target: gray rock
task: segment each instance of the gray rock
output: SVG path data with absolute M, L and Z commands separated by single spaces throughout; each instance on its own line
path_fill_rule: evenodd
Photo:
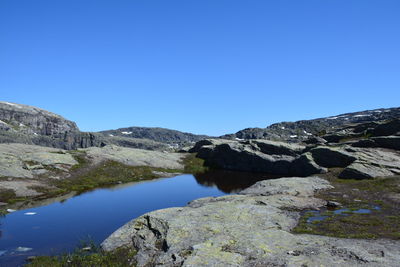
M 304 141 L 304 143 L 308 144 L 312 144 L 321 145 L 328 143 L 326 142 L 328 141 L 323 138 L 318 136 L 315 136 L 311 137 Z
M 119 162 L 127 165 L 134 166 L 149 166 L 158 168 L 173 169 L 183 169 L 184 167 L 181 162 L 181 161 L 185 155 L 180 153 L 175 153 L 155 151 L 131 148 L 122 147 L 111 145 L 109 145 L 101 148 L 97 147 L 91 147 L 86 149 L 82 149 L 91 160 L 95 162 L 100 162 L 106 160 L 111 160 Z
M 335 116 L 310 120 L 302 120 L 294 122 L 282 122 L 273 124 L 265 128 L 247 128 L 232 134 L 222 136 L 222 138 L 231 139 L 239 138 L 242 139 L 264 139 L 280 141 L 297 142 L 305 141 L 312 136 L 318 136 L 326 134 L 323 138 L 330 142 L 338 142 L 342 139 L 349 136 L 349 134 L 356 134 L 353 136 L 361 136 L 366 131 L 377 126 L 381 122 L 386 123 L 386 120 L 391 120 L 400 118 L 400 108 L 391 108 L 389 109 L 381 109 L 342 114 Z M 377 130 L 372 134 L 388 135 L 392 135 L 393 129 L 395 129 L 395 125 L 387 125 Z M 348 126 L 352 126 L 342 133 L 337 132 Z M 360 124 L 365 124 L 361 126 L 356 126 Z M 382 128 L 388 128 L 388 130 Z
M 327 201 L 326 207 L 327 206 L 329 208 L 335 208 L 343 206 L 338 202 L 332 201 Z
M 264 140 L 238 141 L 219 139 L 209 139 L 197 143 L 192 151 L 197 151 L 197 156 L 205 160 L 206 165 L 218 168 L 233 170 L 259 172 L 266 172 L 266 173 L 286 176 L 290 175 L 305 176 L 313 174 L 326 172 L 326 170 L 317 165 L 309 155 L 299 155 L 305 150 L 304 146 Z
M 399 258 L 400 241 L 378 240 L 364 240 L 342 239 L 310 235 L 294 235 L 289 232 L 296 224 L 300 213 L 291 210 L 322 207 L 326 202 L 312 197 L 312 191 L 332 187 L 325 181 L 315 177 L 310 178 L 287 178 L 260 182 L 239 195 L 232 195 L 215 198 L 204 198 L 191 202 L 189 206 L 181 208 L 172 208 L 150 212 L 133 220 L 116 231 L 102 243 L 102 248 L 108 251 L 121 246 L 133 247 L 139 251 L 136 257 L 139 266 L 343 266 L 398 266 Z
M 356 157 L 345 151 L 341 148 L 335 147 L 320 146 L 309 150 L 312 155 L 315 162 L 319 165 L 327 168 L 336 167 L 345 167 L 349 165 L 357 159 Z
M 367 135 L 368 134 L 375 137 L 378 136 L 388 136 L 393 135 L 399 132 L 400 132 L 400 121 L 398 118 L 400 117 L 397 117 L 397 119 L 392 120 L 379 124 L 375 127 L 370 130 L 367 131 Z
M 380 137 L 373 137 L 369 139 L 367 139 L 361 140 L 353 144 L 352 145 L 352 146 L 357 147 L 378 147 L 392 149 L 396 150 L 400 150 L 400 136 L 384 136 Z
M 357 158 L 357 160 L 344 169 L 339 175 L 340 178 L 353 179 L 367 179 L 379 177 L 384 177 L 396 175 L 400 174 L 400 155 L 398 152 L 392 151 L 376 148 L 354 148 L 354 154 Z
M 64 151 L 59 149 L 21 144 L 0 144 L 0 177 L 34 178 L 35 174 L 42 174 L 46 172 L 46 167 L 52 167 L 63 166 L 67 169 L 78 163 L 72 156 Z

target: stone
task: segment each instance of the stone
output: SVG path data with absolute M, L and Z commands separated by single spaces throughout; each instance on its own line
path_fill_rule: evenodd
M 335 208 L 343 206 L 338 202 L 332 201 L 327 201 L 326 207 L 327 206 L 329 208 Z
M 315 191 L 331 188 L 328 182 L 317 177 L 298 178 L 293 177 L 259 182 L 237 195 L 204 198 L 193 201 L 186 207 L 159 210 L 148 213 L 133 220 L 119 229 L 104 241 L 101 246 L 107 251 L 111 251 L 121 246 L 134 248 L 138 251 L 136 256 L 137 266 L 286 266 L 359 266 L 398 266 L 400 241 L 388 240 L 364 240 L 344 239 L 313 235 L 297 235 L 290 233 L 300 217 L 298 210 L 305 209 L 316 209 L 325 205 L 325 201 L 312 197 Z M 375 253 L 368 251 L 382 251 L 384 255 Z
M 205 160 L 205 164 L 212 167 L 232 170 L 256 172 L 263 172 L 271 174 L 287 176 L 292 175 L 301 176 L 305 176 L 313 174 L 327 172 L 315 163 L 310 155 L 301 155 L 306 146 L 263 140 L 239 141 L 217 139 L 219 140 L 208 140 L 197 143 L 193 151 L 197 151 L 197 156 Z
M 377 148 L 353 148 L 353 153 L 358 159 L 345 168 L 339 175 L 340 178 L 353 179 L 369 179 L 379 177 L 385 177 L 392 176 L 400 174 L 400 153 L 383 149 Z
M 342 148 L 336 147 L 320 146 L 309 150 L 312 155 L 315 162 L 319 165 L 327 168 L 338 167 L 345 167 L 349 165 L 357 159 L 357 158 L 348 152 L 344 151 Z
M 315 136 L 311 137 L 304 141 L 304 143 L 308 144 L 312 144 L 321 145 L 328 143 L 326 142 L 328 141 L 323 138 L 318 136 Z

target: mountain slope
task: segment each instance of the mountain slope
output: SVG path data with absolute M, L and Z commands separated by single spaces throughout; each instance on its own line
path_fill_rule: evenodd
M 101 131 L 102 134 L 109 136 L 114 136 L 134 138 L 143 138 L 163 143 L 173 144 L 190 143 L 196 142 L 204 139 L 209 138 L 209 136 L 203 135 L 197 135 L 178 131 L 169 129 L 154 127 L 129 127 L 125 128 L 120 128 L 115 130 L 111 130 Z
M 348 125 L 361 123 L 376 122 L 387 120 L 397 119 L 400 118 L 400 108 L 389 108 L 385 109 L 380 109 L 349 113 L 342 114 L 335 116 L 310 120 L 302 120 L 294 122 L 282 122 L 273 124 L 265 128 L 247 128 L 237 132 L 238 133 L 221 136 L 221 138 L 230 139 L 264 139 L 297 142 L 305 140 L 311 136 L 315 136 L 335 131 Z
M 138 148 L 153 150 L 170 150 L 175 147 L 207 138 L 207 136 L 198 135 L 160 128 L 152 128 L 132 127 L 100 132 L 81 132 L 75 122 L 66 119 L 61 116 L 39 108 L 25 105 L 0 101 L 0 143 L 20 143 L 67 149 L 85 148 L 94 146 L 100 147 L 108 144 L 112 144 L 125 147 Z

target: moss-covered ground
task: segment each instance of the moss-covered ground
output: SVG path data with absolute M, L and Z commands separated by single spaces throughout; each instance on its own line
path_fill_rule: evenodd
M 342 206 L 335 209 L 325 210 L 318 212 L 318 216 L 327 216 L 322 220 L 317 220 L 310 222 L 309 218 L 315 216 L 315 212 L 310 212 L 304 211 L 298 225 L 293 231 L 295 233 L 302 233 L 323 235 L 347 238 L 379 238 L 400 239 L 400 177 L 380 178 L 367 180 L 339 179 L 335 174 L 341 170 L 333 169 L 329 174 L 325 176 L 332 184 L 335 188 L 320 192 L 315 196 L 330 201 L 339 202 Z M 347 210 L 338 214 L 333 211 L 345 208 Z M 360 209 L 366 209 L 370 212 L 360 213 L 356 212 Z
M 135 266 L 135 262 L 134 257 L 136 253 L 133 249 L 125 248 L 121 248 L 116 250 L 112 252 L 105 252 L 95 245 L 90 246 L 85 248 L 90 248 L 90 250 L 83 249 L 82 245 L 73 251 L 73 252 L 57 256 L 39 256 L 32 259 L 30 263 L 29 263 L 24 266 L 31 267 L 118 267 Z

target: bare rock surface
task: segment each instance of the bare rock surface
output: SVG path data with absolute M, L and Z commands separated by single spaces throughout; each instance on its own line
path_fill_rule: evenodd
M 193 201 L 186 207 L 164 209 L 148 213 L 131 221 L 116 231 L 101 244 L 104 249 L 110 251 L 122 246 L 131 246 L 138 250 L 137 258 L 138 266 L 362 266 L 398 266 L 400 242 L 385 240 L 365 240 L 343 239 L 312 235 L 295 235 L 289 232 L 297 223 L 300 209 L 315 209 L 327 204 L 323 201 L 313 197 L 314 191 L 330 188 L 329 182 L 317 177 L 299 178 L 293 177 L 259 182 L 237 195 L 232 195 L 215 198 L 204 198 Z
M 326 172 L 326 169 L 315 164 L 313 157 L 309 155 L 302 155 L 306 147 L 296 144 L 291 144 L 282 142 L 263 140 L 251 140 L 247 141 L 237 140 L 211 139 L 207 139 L 196 144 L 191 152 L 197 152 L 197 156 L 204 159 L 206 164 L 210 166 L 226 169 L 243 171 L 264 172 L 272 174 L 287 176 L 306 176 L 314 174 Z
M 29 180 L 13 180 L 9 181 L 0 181 L 0 188 L 10 189 L 14 191 L 17 198 L 18 197 L 32 197 L 41 195 L 42 194 L 38 192 L 35 190 L 31 188 L 34 187 L 47 187 L 47 185 L 39 181 Z
M 341 178 L 366 179 L 378 177 L 392 176 L 400 174 L 400 152 L 391 150 L 376 148 L 352 148 L 351 150 L 358 159 L 345 168 L 339 176 Z
M 22 144 L 0 144 L 0 177 L 31 178 L 35 177 L 38 173 L 41 174 L 46 173 L 48 167 L 55 168 L 68 168 L 78 163 L 71 154 L 69 154 L 62 150 L 53 148 Z
M 121 147 L 112 145 L 109 145 L 101 148 L 97 147 L 88 148 L 81 150 L 86 152 L 87 156 L 91 158 L 95 161 L 101 161 L 105 159 L 116 161 L 127 165 L 136 166 L 148 166 L 160 168 L 177 169 L 183 169 L 183 164 L 182 166 L 181 159 L 185 156 L 180 153 L 174 153 L 157 151 L 153 151 L 140 149 Z

